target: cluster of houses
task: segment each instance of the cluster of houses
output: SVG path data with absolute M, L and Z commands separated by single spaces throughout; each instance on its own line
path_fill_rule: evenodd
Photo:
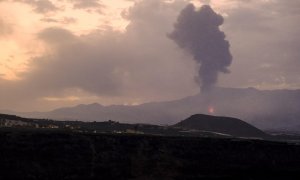
M 100 123 L 94 122 L 89 123 L 79 122 L 75 122 L 77 123 L 71 122 L 69 123 L 65 121 L 61 121 L 41 120 L 20 118 L 20 117 L 9 115 L 1 115 L 0 113 L 0 128 L 20 128 L 43 129 L 62 129 L 74 131 L 79 132 L 83 132 L 102 133 L 102 132 L 106 133 L 108 132 L 116 134 L 144 134 L 144 132 L 140 130 L 139 126 L 140 127 L 143 127 L 143 125 L 138 125 L 120 128 L 118 122 L 115 122 L 110 120 L 106 122 L 107 124 Z M 107 127 L 107 129 L 103 129 L 103 127 Z
M 32 127 L 32 124 L 30 123 L 18 120 L 10 120 L 2 118 L 0 120 L 0 127 L 30 127 L 28 126 Z
M 27 122 L 20 120 L 16 119 L 16 120 L 7 119 L 3 118 L 0 118 L 0 127 L 5 127 L 16 128 L 20 127 L 37 128 L 46 128 L 55 129 L 59 128 L 59 126 L 51 124 L 44 125 L 40 125 L 37 123 L 31 122 Z

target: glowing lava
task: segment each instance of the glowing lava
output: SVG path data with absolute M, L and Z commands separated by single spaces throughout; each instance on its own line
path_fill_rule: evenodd
M 209 105 L 208 111 L 210 114 L 214 114 L 215 112 L 215 111 L 214 107 L 210 106 Z

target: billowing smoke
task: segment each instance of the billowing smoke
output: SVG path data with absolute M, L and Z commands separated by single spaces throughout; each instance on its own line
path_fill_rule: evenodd
M 229 42 L 225 39 L 225 35 L 221 30 L 220 32 L 219 26 L 223 24 L 224 18 L 220 15 L 215 13 L 209 5 L 204 5 L 198 11 L 193 4 L 189 4 L 182 10 L 174 26 L 174 31 L 170 34 L 168 36 L 177 43 L 179 47 L 184 49 L 188 52 L 192 54 L 195 61 L 200 65 L 199 72 L 199 78 L 198 82 L 201 83 L 201 91 L 207 91 L 211 89 L 217 81 L 219 72 L 226 73 L 230 71 L 226 68 L 231 64 L 232 58 L 229 48 L 230 47 Z

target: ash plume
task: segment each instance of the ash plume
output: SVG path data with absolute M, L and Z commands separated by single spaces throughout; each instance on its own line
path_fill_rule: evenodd
M 189 4 L 182 10 L 174 26 L 174 31 L 167 36 L 176 42 L 179 47 L 185 50 L 189 53 L 191 53 L 195 61 L 200 65 L 199 72 L 198 71 L 199 77 L 198 81 L 201 85 L 202 92 L 208 91 L 214 86 L 218 79 L 218 75 L 220 72 L 225 73 L 229 73 L 227 67 L 231 64 L 232 58 L 229 48 L 230 48 L 230 44 L 225 38 L 225 34 L 219 28 L 220 25 L 222 25 L 224 20 L 222 16 L 214 12 L 210 6 L 206 5 L 202 6 L 198 11 L 193 4 Z

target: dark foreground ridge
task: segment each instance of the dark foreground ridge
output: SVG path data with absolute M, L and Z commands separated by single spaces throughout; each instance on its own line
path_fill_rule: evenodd
M 277 142 L 228 138 L 215 138 L 156 136 L 152 135 L 116 134 L 95 134 L 42 129 L 36 130 L 23 129 L 19 130 L 13 129 L 2 129 L 0 132 L 0 179 L 22 178 L 41 179 L 134 179 L 273 179 L 300 179 L 300 146 L 281 142 Z
M 180 127 L 188 129 L 201 130 L 203 130 L 211 132 L 216 132 L 225 134 L 237 137 L 248 137 L 267 138 L 268 136 L 267 134 L 253 126 L 241 120 L 235 118 L 225 117 L 212 116 L 200 114 L 195 114 L 197 115 L 193 115 L 187 119 L 180 122 L 175 125 L 175 127 Z
M 77 132 L 102 133 L 126 133 L 145 134 L 154 135 L 177 136 L 186 136 L 209 137 L 242 137 L 251 138 L 270 139 L 271 137 L 253 126 L 239 119 L 197 114 L 172 126 L 164 126 L 144 124 L 128 124 L 116 122 L 111 120 L 104 122 L 61 121 L 42 119 L 32 119 L 24 118 L 13 115 L 0 114 L 0 128 L 12 128 L 14 127 L 32 129 L 53 129 L 68 130 Z

